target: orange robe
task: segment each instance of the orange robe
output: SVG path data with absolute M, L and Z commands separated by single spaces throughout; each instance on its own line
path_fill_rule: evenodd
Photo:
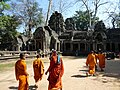
M 18 90 L 28 90 L 28 74 L 26 70 L 27 70 L 26 65 L 26 64 L 25 60 L 18 60 L 15 64 L 15 70 L 16 80 L 19 80 L 19 83 Z
M 99 66 L 101 68 L 105 68 L 105 55 L 103 54 L 98 54 Z
M 60 62 L 58 65 L 57 60 L 57 55 L 54 56 L 53 55 L 50 61 L 50 65 L 48 69 L 49 74 L 48 78 L 49 84 L 48 90 L 53 90 L 53 89 L 57 90 L 61 88 L 62 88 L 62 80 L 61 79 L 63 75 L 64 71 L 63 63 L 62 58 L 60 58 Z
M 33 63 L 34 76 L 35 82 L 37 82 L 42 79 L 42 77 L 44 73 L 44 66 L 43 61 L 39 58 L 33 61 Z
M 93 54 L 89 54 L 86 61 L 86 65 L 89 66 L 89 74 L 94 74 L 95 72 L 96 59 L 96 56 Z

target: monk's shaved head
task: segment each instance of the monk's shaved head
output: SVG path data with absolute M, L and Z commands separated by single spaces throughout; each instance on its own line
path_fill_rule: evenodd
M 25 58 L 25 54 L 21 53 L 20 55 L 20 59 L 24 59 Z

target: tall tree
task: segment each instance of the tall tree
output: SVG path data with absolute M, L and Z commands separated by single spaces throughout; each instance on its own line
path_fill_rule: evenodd
M 52 4 L 52 0 L 49 0 L 49 4 L 47 14 L 45 25 L 45 26 L 48 25 L 48 20 L 51 8 Z
M 1 1 L 0 4 L 0 16 L 3 15 L 4 15 L 4 11 L 10 9 L 10 6 L 3 1 Z
M 88 11 L 76 11 L 76 14 L 74 14 L 73 18 L 75 22 L 77 30 L 85 30 L 89 29 L 87 28 L 91 26 L 89 25 L 90 19 L 88 18 L 91 18 L 91 21 L 92 25 L 93 23 L 98 21 L 99 18 L 97 16 L 94 20 L 91 12 L 89 16 Z
M 20 23 L 21 22 L 18 22 L 17 18 L 14 16 L 0 16 L 0 37 L 1 41 L 0 41 L 2 44 L 5 43 L 11 43 L 13 40 L 15 36 L 16 38 L 17 33 L 18 34 L 16 30 Z
M 73 7 L 76 3 L 74 0 L 58 0 L 57 6 L 56 9 L 58 8 L 58 11 L 62 14 L 69 10 L 69 8 Z
M 42 17 L 43 19 L 42 14 L 42 9 L 40 8 L 38 3 L 34 0 L 18 0 L 17 4 L 16 2 L 11 3 L 12 10 L 11 10 L 13 14 L 18 16 L 19 18 L 23 23 L 25 28 L 27 28 L 27 31 L 25 32 L 29 32 L 28 35 L 31 39 L 31 32 L 32 28 L 39 26 L 42 22 Z
M 119 13 L 116 21 L 117 27 L 120 28 L 120 13 Z
M 87 12 L 89 16 L 89 27 L 91 27 L 95 25 L 95 22 L 91 23 L 93 24 L 90 23 L 92 22 L 91 19 L 91 12 L 93 12 L 92 15 L 93 13 L 92 17 L 93 15 L 93 21 L 94 21 L 95 21 L 98 10 L 99 7 L 103 5 L 109 3 L 105 1 L 106 2 L 101 2 L 101 0 L 77 0 L 78 2 L 82 2 L 84 7 L 85 7 Z
M 105 13 L 106 13 L 108 18 L 106 20 L 110 21 L 112 25 L 110 26 L 113 28 L 119 28 L 120 26 L 120 10 L 118 6 L 117 7 L 117 2 L 116 5 L 110 6 L 112 7 L 112 11 L 111 8 L 106 9 Z

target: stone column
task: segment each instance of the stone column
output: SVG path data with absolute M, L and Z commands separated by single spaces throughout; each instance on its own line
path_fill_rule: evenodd
M 57 40 L 55 43 L 55 50 L 57 50 Z
M 80 52 L 80 43 L 78 43 L 78 48 Z
M 74 43 L 70 42 L 70 51 L 73 51 L 73 44 Z
M 118 52 L 118 43 L 115 43 L 115 51 Z
M 96 46 L 94 42 L 93 45 L 93 50 L 96 50 Z

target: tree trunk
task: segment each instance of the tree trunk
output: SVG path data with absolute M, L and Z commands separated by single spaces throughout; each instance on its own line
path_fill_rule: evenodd
M 48 20 L 50 12 L 50 11 L 52 4 L 52 0 L 49 0 L 49 3 L 47 15 L 45 25 L 46 27 L 48 24 Z

